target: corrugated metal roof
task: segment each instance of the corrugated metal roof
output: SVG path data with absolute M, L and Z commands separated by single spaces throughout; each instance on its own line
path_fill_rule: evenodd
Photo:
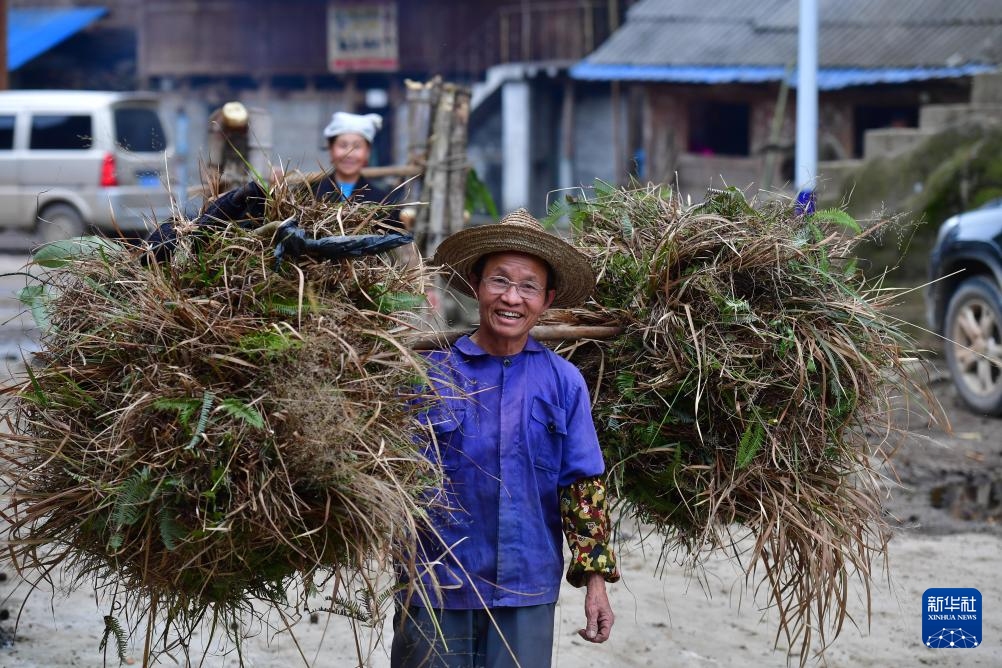
M 638 80 L 655 80 L 657 70 L 664 76 L 694 77 L 701 72 L 715 81 L 742 81 L 761 76 L 764 68 L 781 73 L 785 65 L 796 60 L 798 0 L 762 0 L 756 3 L 739 0 L 644 0 L 630 8 L 626 23 L 571 72 L 574 77 L 596 78 L 599 72 L 628 74 Z M 848 79 L 899 80 L 905 70 L 915 70 L 915 78 L 942 76 L 968 65 L 982 68 L 1002 62 L 1002 0 L 820 0 L 819 62 L 821 70 L 881 70 L 886 73 L 854 74 Z M 832 82 L 846 80 L 845 75 L 833 76 Z M 710 75 L 711 68 L 721 68 L 721 73 Z M 702 81 L 695 78 L 661 80 Z M 626 69 L 610 69 L 597 66 L 613 66 Z M 726 71 L 736 78 L 723 78 Z M 644 73 L 639 69 L 656 68 Z
M 8 34 L 7 55 L 8 69 L 12 71 L 63 41 L 107 13 L 107 9 L 103 7 L 79 7 L 75 8 L 46 8 L 10 9 L 8 15 Z

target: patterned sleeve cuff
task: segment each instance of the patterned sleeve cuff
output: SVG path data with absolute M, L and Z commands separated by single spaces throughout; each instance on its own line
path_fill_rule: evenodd
M 586 584 L 588 573 L 600 573 L 607 582 L 619 581 L 619 574 L 615 556 L 610 544 L 610 523 L 606 510 L 606 492 L 604 483 L 601 478 L 583 478 L 560 490 L 560 502 L 563 527 L 571 553 L 571 559 L 566 576 L 569 583 L 577 588 Z

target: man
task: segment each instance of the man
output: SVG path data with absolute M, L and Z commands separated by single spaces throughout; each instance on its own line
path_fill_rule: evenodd
M 435 436 L 429 449 L 447 475 L 441 508 L 431 518 L 435 534 L 424 537 L 420 562 L 422 594 L 412 595 L 397 611 L 391 661 L 394 668 L 501 666 L 544 667 L 550 665 L 554 611 L 563 570 L 561 528 L 566 532 L 572 555 L 566 578 L 575 586 L 587 586 L 583 638 L 600 644 L 609 637 L 614 618 L 604 584 L 618 580 L 615 558 L 609 547 L 609 523 L 605 512 L 604 465 L 590 411 L 587 387 L 578 369 L 528 336 L 541 314 L 550 306 L 571 307 L 585 300 L 595 285 L 589 261 L 568 244 L 547 232 L 522 208 L 495 224 L 467 229 L 448 237 L 434 259 L 467 280 L 456 286 L 478 299 L 481 325 L 472 335 L 460 338 L 449 350 L 430 354 L 432 378 L 438 398 L 426 415 Z

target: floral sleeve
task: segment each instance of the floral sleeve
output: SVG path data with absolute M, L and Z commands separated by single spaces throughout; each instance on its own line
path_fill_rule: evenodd
M 586 582 L 586 574 L 594 572 L 602 574 L 607 583 L 620 580 L 615 555 L 610 546 L 610 522 L 606 510 L 606 490 L 602 478 L 583 478 L 560 490 L 560 504 L 563 527 L 572 556 L 566 577 L 569 583 L 576 587 L 582 587 Z

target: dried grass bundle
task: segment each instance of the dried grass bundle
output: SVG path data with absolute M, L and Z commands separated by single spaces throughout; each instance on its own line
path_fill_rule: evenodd
M 741 535 L 755 537 L 750 553 L 734 555 L 746 563 L 748 583 L 757 579 L 757 569 L 779 617 L 778 639 L 805 661 L 817 634 L 822 646 L 838 635 L 846 618 L 850 579 L 857 576 L 868 592 L 873 562 L 885 552 L 889 535 L 881 510 L 874 456 L 884 454 L 886 439 L 873 445 L 866 436 L 869 429 L 885 432 L 893 389 L 915 388 L 901 360 L 907 339 L 882 311 L 888 304 L 867 282 L 852 257 L 860 227 L 842 211 L 822 211 L 804 218 L 787 203 L 771 202 L 755 208 L 735 189 L 712 195 L 703 205 L 686 207 L 669 190 L 653 187 L 631 191 L 599 187 L 594 200 L 564 208 L 579 231 L 579 247 L 592 257 L 599 279 L 594 302 L 565 316 L 575 323 L 621 325 L 625 333 L 613 340 L 575 347 L 573 358 L 593 384 L 595 418 L 621 512 L 650 525 L 663 540 L 663 554 L 680 547 L 695 558 L 713 548 L 735 549 Z
M 171 624 L 181 645 L 203 620 L 224 629 L 257 598 L 287 606 L 290 588 L 309 592 L 319 569 L 335 575 L 339 584 L 407 551 L 423 511 L 424 491 L 441 483 L 440 473 L 421 456 L 411 388 L 423 387 L 424 364 L 403 345 L 402 335 L 412 329 L 398 311 L 422 303 L 426 270 L 397 268 L 384 255 L 332 262 L 288 261 L 275 272 L 271 241 L 233 225 L 205 235 L 180 221 L 177 251 L 166 265 L 149 264 L 143 251 L 92 238 L 43 247 L 35 259 L 50 269 L 34 296 L 52 320 L 28 380 L 16 388 L 6 418 L 10 433 L 3 438 L 9 501 L 3 513 L 10 524 L 10 554 L 18 568 L 44 576 L 66 566 L 80 584 L 89 580 L 120 598 L 111 608 L 126 608 L 132 620 L 150 619 Z M 269 204 L 275 215 L 296 214 L 309 236 L 365 232 L 381 211 L 370 205 L 337 205 L 299 200 L 283 193 Z M 365 600 L 379 602 L 384 593 L 369 590 Z

